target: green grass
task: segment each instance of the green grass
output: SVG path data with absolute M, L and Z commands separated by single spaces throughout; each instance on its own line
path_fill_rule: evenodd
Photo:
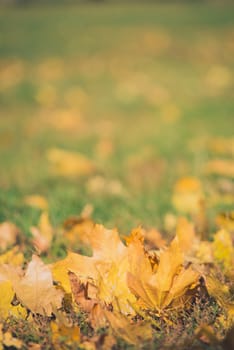
M 191 175 L 200 177 L 206 189 L 211 180 L 204 173 L 204 164 L 212 156 L 207 148 L 207 141 L 213 137 L 231 137 L 233 133 L 234 96 L 233 59 L 234 50 L 233 45 L 234 19 L 232 6 L 190 5 L 124 5 L 96 6 L 91 4 L 87 6 L 51 7 L 35 7 L 3 9 L 0 15 L 0 104 L 0 160 L 1 164 L 0 187 L 0 219 L 14 221 L 27 233 L 30 226 L 36 223 L 39 212 L 22 204 L 23 197 L 27 194 L 42 194 L 48 198 L 53 222 L 58 225 L 69 215 L 79 213 L 86 203 L 94 204 L 94 220 L 109 226 L 118 226 L 125 233 L 138 224 L 161 227 L 164 213 L 174 210 L 171 204 L 171 193 L 175 182 L 180 176 Z M 50 173 L 45 151 L 52 147 L 80 152 L 94 160 L 98 169 L 97 173 L 107 179 L 119 180 L 127 194 L 122 196 L 105 193 L 93 194 L 87 190 L 87 178 L 70 179 L 57 177 Z M 64 129 L 56 127 L 56 113 L 62 109 L 69 110 L 73 108 L 81 115 L 77 127 Z M 113 145 L 113 153 L 109 158 L 101 159 L 96 150 L 99 142 L 104 139 L 110 140 Z M 37 100 L 38 91 L 49 84 L 55 91 L 54 100 L 47 105 Z M 212 73 L 218 67 L 228 76 L 222 85 L 218 76 L 218 87 L 214 87 Z M 67 101 L 72 88 L 80 88 L 81 100 Z M 55 64 L 45 67 L 48 58 L 57 60 L 58 69 L 51 73 Z M 216 212 L 216 208 L 210 208 L 212 215 Z

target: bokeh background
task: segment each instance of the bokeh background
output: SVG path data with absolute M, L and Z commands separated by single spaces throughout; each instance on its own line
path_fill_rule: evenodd
M 41 210 L 30 208 L 23 198 L 28 195 L 41 195 L 48 199 L 51 221 L 57 225 L 70 215 L 78 215 L 86 204 L 93 205 L 93 219 L 110 227 L 117 226 L 124 232 L 139 224 L 160 227 L 176 212 L 171 200 L 175 181 L 184 176 L 192 176 L 201 181 L 206 200 L 208 219 L 214 217 L 217 211 L 230 208 L 233 203 L 234 190 L 233 179 L 234 174 L 233 165 L 234 143 L 233 139 L 234 111 L 234 5 L 227 1 L 187 1 L 182 2 L 132 1 L 2 1 L 0 9 L 0 219 L 13 221 L 27 232 L 29 227 L 37 222 Z

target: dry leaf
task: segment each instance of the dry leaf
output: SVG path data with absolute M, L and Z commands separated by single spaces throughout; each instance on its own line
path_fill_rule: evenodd
M 40 217 L 38 225 L 38 227 L 31 227 L 31 231 L 34 238 L 33 243 L 38 252 L 39 253 L 46 252 L 50 247 L 53 238 L 54 232 L 54 230 L 49 220 L 48 212 L 43 212 Z
M 177 236 L 172 242 L 169 247 L 160 254 L 158 266 L 154 267 L 154 272 L 147 260 L 144 256 L 144 252 L 139 250 L 137 254 L 132 254 L 135 258 L 135 263 L 131 265 L 131 271 L 128 275 L 128 285 L 130 289 L 139 299 L 138 304 L 142 307 L 159 311 L 167 307 L 175 300 L 185 294 L 187 290 L 195 287 L 198 282 L 199 275 L 190 268 L 188 269 L 183 268 L 183 257 Z
M 182 218 L 178 218 L 176 230 L 176 235 L 179 241 L 180 248 L 183 253 L 187 255 L 188 255 L 197 248 L 196 245 L 197 247 L 198 240 L 195 235 L 194 225 L 185 218 L 181 217 Z
M 88 175 L 92 174 L 95 170 L 95 167 L 92 161 L 87 158 L 83 155 L 79 153 L 71 152 L 55 148 L 53 148 L 48 150 L 47 157 L 51 165 L 53 172 L 57 175 L 68 177 L 74 177 Z
M 19 251 L 19 247 L 17 245 L 10 250 L 1 255 L 0 256 L 0 264 L 9 264 L 15 266 L 21 266 L 24 260 L 24 258 L 23 254 Z
M 89 312 L 93 309 L 94 305 L 98 303 L 97 296 L 97 288 L 89 282 L 82 283 L 77 276 L 73 273 L 69 272 L 69 279 L 70 281 L 72 294 L 76 303 L 81 307 L 84 311 Z
M 225 176 L 233 178 L 234 176 L 234 162 L 233 160 L 219 159 L 215 159 L 208 162 L 207 163 L 205 168 L 205 172 L 209 174 L 213 174 L 218 175 Z
M 74 325 L 69 327 L 63 324 L 58 323 L 54 321 L 50 323 L 52 335 L 52 342 L 56 349 L 61 349 L 61 341 L 65 342 L 68 346 L 71 345 L 75 346 L 76 343 L 77 347 L 80 341 L 80 329 L 78 326 L 74 326 Z
M 13 224 L 9 222 L 2 222 L 4 223 L 0 224 L 0 249 L 4 250 L 8 248 L 10 246 L 16 243 L 16 239 L 19 233 L 19 229 Z
M 50 316 L 54 307 L 58 308 L 62 306 L 61 305 L 63 294 L 61 290 L 55 288 L 53 284 L 52 274 L 48 266 L 45 265 L 39 257 L 33 255 L 32 259 L 28 266 L 24 276 L 21 277 L 17 275 L 15 276 L 14 280 L 11 281 L 18 300 L 33 313 L 38 313 L 44 315 Z
M 209 273 L 205 274 L 204 277 L 207 290 L 210 295 L 214 298 L 215 298 L 219 305 L 223 308 L 224 308 L 227 314 L 227 326 L 230 327 L 234 324 L 234 303 L 232 299 L 232 294 L 228 286 L 220 281 L 215 275 L 214 271 L 209 271 Z
M 219 213 L 216 218 L 216 224 L 221 228 L 226 230 L 230 232 L 234 232 L 234 211 L 230 211 L 232 212 Z
M 7 331 L 9 332 L 5 332 L 3 336 L 3 344 L 7 347 L 12 347 L 17 349 L 21 349 L 22 348 L 22 344 L 23 344 L 22 340 L 16 338 L 12 336 L 11 332 Z
M 152 228 L 153 229 L 147 230 L 145 230 L 144 233 L 145 244 L 147 248 L 147 249 L 151 249 L 162 248 L 166 246 L 166 242 L 164 238 L 163 240 L 161 233 L 157 230 Z
M 115 335 L 125 340 L 127 343 L 135 345 L 139 345 L 139 343 L 146 342 L 152 339 L 152 329 L 149 323 L 142 321 L 134 323 L 130 319 L 125 316 L 124 316 L 119 313 L 113 313 L 106 311 L 105 312 L 106 317 L 109 322 L 112 329 Z
M 11 281 L 7 280 L 7 276 L 4 276 L 5 281 L 2 281 L 1 270 L 0 272 L 0 280 L 1 278 L 0 285 L 0 317 L 4 319 L 5 319 L 9 316 L 13 316 L 17 318 L 21 318 L 25 319 L 27 315 L 27 313 L 26 309 L 19 305 L 14 306 L 11 304 L 14 298 L 15 293 L 13 289 Z
M 47 210 L 48 208 L 48 202 L 46 198 L 40 195 L 32 195 L 24 197 L 24 203 L 28 205 L 29 206 L 37 208 L 43 210 Z
M 212 246 L 214 258 L 224 269 L 224 271 L 228 273 L 229 272 L 233 271 L 234 267 L 234 247 L 233 247 L 231 234 L 227 231 L 223 229 L 219 231 L 214 235 L 214 241 L 212 244 Z
M 234 139 L 216 138 L 212 139 L 211 139 L 208 144 L 208 148 L 213 152 L 218 154 L 229 155 L 234 155 Z
M 197 178 L 189 177 L 186 177 L 179 179 L 175 185 L 173 196 L 172 200 L 173 204 L 178 211 L 184 213 L 189 213 L 196 214 L 200 209 L 200 204 L 203 199 L 204 195 L 203 194 L 201 183 Z

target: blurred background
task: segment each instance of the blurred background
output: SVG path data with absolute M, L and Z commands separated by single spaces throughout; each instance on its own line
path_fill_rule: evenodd
M 180 209 L 173 204 L 172 195 L 176 181 L 182 177 L 196 178 L 205 197 L 208 219 L 213 217 L 218 211 L 232 208 L 234 195 L 234 140 L 233 136 L 234 114 L 234 5 L 229 1 L 128 1 L 100 0 L 92 1 L 0 0 L 0 160 L 1 164 L 0 183 L 0 219 L 13 221 L 25 230 L 38 220 L 39 210 L 31 208 L 25 201 L 25 196 L 33 195 L 42 196 L 48 200 L 52 222 L 59 225 L 67 216 L 78 214 L 87 203 L 93 205 L 93 219 L 110 227 L 117 226 L 125 232 L 138 224 L 161 227 L 173 224 L 173 216 Z M 185 187 L 194 186 L 185 181 Z

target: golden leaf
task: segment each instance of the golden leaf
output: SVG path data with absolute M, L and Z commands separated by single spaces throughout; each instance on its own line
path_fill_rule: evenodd
M 72 325 L 69 327 L 66 325 L 52 321 L 50 324 L 52 335 L 52 342 L 55 347 L 55 348 L 60 349 L 61 347 L 61 341 L 65 341 L 68 346 L 77 344 L 78 345 L 80 341 L 80 328 L 77 326 Z
M 198 282 L 198 273 L 193 272 L 190 268 L 187 271 L 183 266 L 183 261 L 184 263 L 183 255 L 180 249 L 178 238 L 176 237 L 171 243 L 169 247 L 160 254 L 158 266 L 153 270 L 150 264 L 144 256 L 144 251 L 138 249 L 138 253 L 132 255 L 135 256 L 135 262 L 129 266 L 131 266 L 130 272 L 128 275 L 128 285 L 131 291 L 135 294 L 138 299 L 138 304 L 142 307 L 159 311 L 170 305 L 173 300 L 178 298 L 185 294 L 187 290 L 194 287 Z
M 17 349 L 21 349 L 22 347 L 22 340 L 18 339 L 15 337 L 13 337 L 12 333 L 8 331 L 4 333 L 3 338 L 3 344 L 7 347 L 12 347 Z
M 74 177 L 79 176 L 88 175 L 94 172 L 95 168 L 93 162 L 80 153 L 70 152 L 55 148 L 53 148 L 48 150 L 47 157 L 52 167 L 53 172 L 57 175 L 68 177 Z
M 22 253 L 20 251 L 19 253 L 19 248 L 20 247 L 16 246 L 9 250 L 0 256 L 0 264 L 10 264 L 14 266 L 21 266 L 24 260 L 24 257 Z
M 46 198 L 40 195 L 32 195 L 24 197 L 24 203 L 28 205 L 29 206 L 37 208 L 43 210 L 47 210 L 48 208 L 48 202 Z
M 209 294 L 216 299 L 219 304 L 220 305 L 226 310 L 227 316 L 227 321 L 228 327 L 232 326 L 234 323 L 234 302 L 232 298 L 232 294 L 228 286 L 220 281 L 215 275 L 212 271 L 208 273 L 210 274 L 204 275 L 206 287 Z
M 135 345 L 139 345 L 139 343 L 146 342 L 152 339 L 152 329 L 149 323 L 147 323 L 143 321 L 134 323 L 128 318 L 116 312 L 116 313 L 105 311 L 105 314 L 108 321 L 115 335 L 125 340 L 127 343 Z
M 103 301 L 108 305 L 112 305 L 113 309 L 119 311 L 124 314 L 134 313 L 133 308 L 132 310 L 131 304 L 134 304 L 136 300 L 135 296 L 131 293 L 128 287 L 127 282 L 127 272 L 129 268 L 129 263 L 127 255 L 117 264 L 113 262 L 108 270 L 105 274 L 100 273 L 98 285 L 98 298 Z
M 33 255 L 31 262 L 29 263 L 24 276 L 19 276 L 17 273 L 11 281 L 18 300 L 33 313 L 38 313 L 44 315 L 50 316 L 52 312 L 53 307 L 59 308 L 61 305 L 63 294 L 61 290 L 54 288 L 53 283 L 52 274 L 48 266 L 45 265 L 39 257 Z
M 213 253 L 214 255 L 214 259 L 223 267 L 225 272 L 229 272 L 233 270 L 234 256 L 234 248 L 232 242 L 232 238 L 229 232 L 223 229 L 219 231 L 214 235 L 214 240 L 212 244 Z
M 206 173 L 211 174 L 220 175 L 229 177 L 233 178 L 234 176 L 234 162 L 233 160 L 219 159 L 215 159 L 208 162 L 207 163 L 205 169 Z
M 234 211 L 229 211 L 231 212 L 220 213 L 217 215 L 216 220 L 215 219 L 217 225 L 221 228 L 231 232 L 234 232 Z M 233 198 L 232 201 L 233 203 Z
M 173 196 L 172 200 L 173 204 L 178 211 L 184 213 L 195 213 L 199 212 L 200 208 L 200 204 L 203 199 L 204 195 L 203 194 L 201 183 L 197 178 L 189 177 L 186 177 L 179 179 L 175 185 Z
M 93 280 L 97 280 L 98 274 L 95 264 L 95 262 L 92 258 L 78 254 L 69 252 L 66 258 L 53 264 L 51 268 L 54 280 L 60 283 L 66 293 L 71 293 L 71 289 L 70 282 L 68 274 L 69 271 L 75 273 L 79 277 L 81 281 L 85 281 L 89 279 Z
M 9 316 L 13 316 L 19 318 L 23 318 L 25 319 L 27 315 L 27 312 L 25 308 L 20 305 L 14 306 L 11 304 L 15 294 L 13 290 L 12 284 L 11 281 L 7 280 L 7 276 L 5 281 L 0 280 L 0 317 L 5 319 Z M 0 271 L 0 275 L 1 277 L 1 273 Z

